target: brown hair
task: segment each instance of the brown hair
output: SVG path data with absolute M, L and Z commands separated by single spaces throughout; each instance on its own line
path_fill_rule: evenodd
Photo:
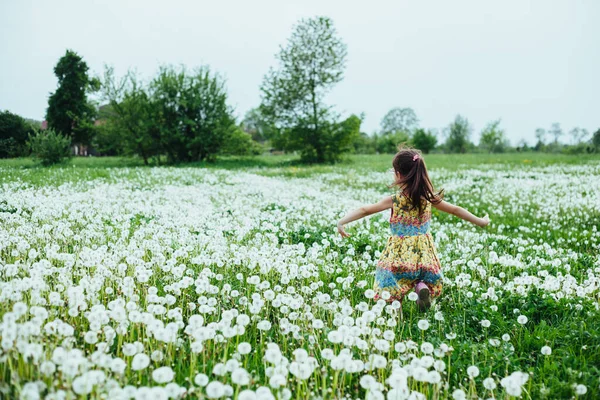
M 424 199 L 434 204 L 440 203 L 443 198 L 443 189 L 436 193 L 430 180 L 424 160 L 421 154 L 418 150 L 406 147 L 402 147 L 394 157 L 392 163 L 396 175 L 396 179 L 392 186 L 397 186 L 403 189 L 404 194 L 409 198 L 412 209 L 418 209 L 420 215 L 423 213 L 425 206 L 422 200 Z

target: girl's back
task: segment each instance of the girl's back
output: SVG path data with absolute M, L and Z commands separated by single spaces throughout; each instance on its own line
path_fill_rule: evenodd
M 411 200 L 402 193 L 398 193 L 392 196 L 393 205 L 391 209 L 390 224 L 391 232 L 392 236 L 403 237 L 422 235 L 429 232 L 431 216 L 431 203 L 422 199 L 422 207 L 420 212 L 419 208 L 411 206 Z

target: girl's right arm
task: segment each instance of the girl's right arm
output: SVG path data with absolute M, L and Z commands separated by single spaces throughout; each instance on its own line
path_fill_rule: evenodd
M 486 227 L 489 223 L 489 218 L 486 214 L 482 219 L 476 216 L 461 207 L 452 204 L 445 201 L 441 201 L 440 203 L 434 204 L 432 202 L 432 206 L 439 210 L 456 216 L 480 227 Z

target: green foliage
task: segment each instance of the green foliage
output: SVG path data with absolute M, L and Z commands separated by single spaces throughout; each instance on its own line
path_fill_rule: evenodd
M 490 153 L 500 153 L 504 152 L 508 149 L 509 145 L 507 138 L 506 138 L 504 130 L 499 127 L 500 123 L 500 120 L 489 122 L 482 132 L 479 147 L 484 150 Z
M 424 130 L 426 129 L 420 129 L 416 129 L 412 137 L 411 142 L 412 146 L 420 150 L 427 155 L 430 151 L 434 149 L 437 143 L 437 136 L 433 132 Z
M 135 73 L 129 72 L 123 79 L 115 79 L 112 68 L 106 68 L 103 85 L 104 95 L 110 106 L 100 127 L 98 144 L 102 150 L 111 151 L 117 154 L 137 154 L 148 164 L 150 159 L 166 155 L 169 162 L 174 163 L 207 160 L 213 160 L 220 151 L 229 154 L 240 154 L 242 143 L 247 147 L 243 154 L 254 154 L 259 151 L 255 144 L 247 141 L 247 137 L 238 133 L 231 109 L 227 104 L 227 96 L 224 83 L 220 77 L 211 73 L 208 67 L 201 67 L 190 73 L 184 68 L 162 67 L 156 77 L 148 84 L 141 82 Z M 231 138 L 235 143 L 223 150 Z M 118 143 L 118 147 L 110 143 Z
M 6 110 L 1 112 L 0 113 L 0 158 L 8 158 L 24 156 L 28 154 L 28 148 L 26 144 L 29 134 L 33 133 L 33 126 L 23 118 Z
M 410 108 L 392 108 L 383 118 L 381 122 L 381 134 L 386 135 L 401 132 L 407 133 L 409 136 L 412 131 L 417 128 L 419 121 L 414 111 Z
M 397 152 L 400 145 L 407 144 L 410 140 L 409 136 L 406 132 L 400 131 L 395 132 L 384 135 L 374 135 L 375 148 L 378 153 L 390 154 L 394 154 Z
M 599 129 L 595 131 L 592 137 L 592 143 L 596 149 L 600 150 L 600 127 Z
M 278 130 L 274 141 L 286 150 L 298 150 L 304 162 L 331 162 L 339 158 L 339 154 L 348 148 L 344 143 L 346 136 L 343 128 L 336 123 L 334 115 L 323 102 L 325 94 L 342 79 L 346 61 L 346 46 L 337 35 L 330 18 L 316 17 L 302 20 L 295 27 L 286 47 L 282 47 L 277 57 L 280 65 L 277 70 L 271 69 L 265 77 L 261 86 L 262 97 L 261 112 Z
M 253 140 L 252 136 L 241 128 L 233 124 L 226 136 L 226 137 L 222 147 L 220 150 L 220 154 L 231 155 L 260 155 L 263 151 L 263 146 Z
M 106 67 L 103 83 L 103 95 L 109 102 L 108 110 L 104 113 L 96 143 L 100 151 L 113 152 L 117 154 L 137 155 L 141 157 L 145 164 L 149 164 L 149 159 L 160 154 L 160 141 L 155 110 L 147 90 L 134 72 L 130 72 L 120 80 L 115 79 L 113 68 Z
M 458 114 L 447 129 L 448 135 L 445 145 L 448 151 L 452 153 L 465 153 L 471 145 L 470 140 L 472 129 L 467 119 Z
M 376 154 L 376 149 L 375 142 L 374 138 L 363 132 L 360 132 L 359 137 L 356 138 L 353 143 L 354 149 L 354 153 L 359 154 Z
M 227 94 L 224 82 L 219 76 L 212 74 L 208 67 L 200 67 L 189 74 L 183 67 L 178 70 L 172 67 L 161 67 L 158 75 L 150 84 L 151 97 L 159 131 L 161 145 L 171 162 L 188 162 L 208 159 L 212 160 L 222 147 L 229 131 L 235 123 L 232 113 L 232 109 L 227 105 Z
M 31 153 L 40 161 L 42 165 L 46 166 L 59 163 L 71 156 L 70 148 L 71 140 L 67 137 L 58 132 L 53 129 L 45 129 L 47 130 L 38 131 L 29 136 L 29 140 L 28 143 L 31 149 Z
M 94 107 L 87 99 L 88 93 L 99 89 L 100 81 L 88 77 L 88 66 L 78 54 L 71 50 L 67 50 L 64 56 L 60 59 L 55 67 L 54 72 L 58 79 L 58 89 L 50 95 L 46 117 L 49 127 L 61 132 L 75 142 L 82 143 L 89 143 L 94 133 L 93 122 L 96 112 Z

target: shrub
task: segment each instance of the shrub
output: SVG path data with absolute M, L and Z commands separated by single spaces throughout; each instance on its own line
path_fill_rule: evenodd
M 263 151 L 263 146 L 253 140 L 251 134 L 244 132 L 241 128 L 234 125 L 229 131 L 226 136 L 226 138 L 221 148 L 221 154 L 232 155 L 260 155 Z
M 0 158 L 6 158 L 23 156 L 27 155 L 27 148 L 26 143 L 29 134 L 33 132 L 33 127 L 23 118 L 8 111 L 0 112 Z
M 413 146 L 427 154 L 434 149 L 437 143 L 437 139 L 436 135 L 432 132 L 421 129 L 417 129 L 413 135 L 411 141 Z
M 38 131 L 34 134 L 30 136 L 28 143 L 31 149 L 32 155 L 41 161 L 42 165 L 46 166 L 62 162 L 66 158 L 70 157 L 71 155 L 70 149 L 71 143 L 70 139 L 52 129 L 48 129 L 43 131 Z
M 393 133 L 374 137 L 376 151 L 379 153 L 390 154 L 395 154 L 398 150 L 398 146 L 403 144 L 407 144 L 410 138 L 407 133 L 401 131 Z

